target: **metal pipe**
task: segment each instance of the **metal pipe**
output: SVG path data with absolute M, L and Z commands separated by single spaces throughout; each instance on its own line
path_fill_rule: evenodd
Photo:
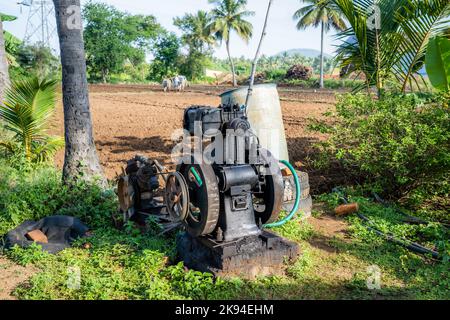
M 254 80 L 256 71 L 257 64 L 259 59 L 259 56 L 263 40 L 265 38 L 266 34 L 266 30 L 270 11 L 273 0 L 269 0 L 269 2 L 264 24 L 262 33 L 257 50 L 255 56 L 254 60 L 252 64 L 252 68 L 249 86 L 245 104 L 246 108 L 248 105 L 248 103 L 253 91 Z M 247 113 L 247 107 L 245 112 Z

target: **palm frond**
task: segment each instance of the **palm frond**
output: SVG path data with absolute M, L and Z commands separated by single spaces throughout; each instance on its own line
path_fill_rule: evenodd
M 50 118 L 52 117 L 55 109 L 56 89 L 57 81 L 52 79 L 44 79 L 40 80 L 36 77 L 25 79 L 13 82 L 11 87 L 6 90 L 6 95 L 5 100 L 0 106 L 0 119 L 3 119 L 5 123 L 5 128 L 15 134 L 14 139 L 22 144 L 24 150 L 27 158 L 31 159 L 37 145 L 46 145 L 48 138 L 46 132 Z
M 338 30 L 342 30 L 346 28 L 346 23 L 341 17 L 341 12 L 334 2 L 330 0 L 310 0 L 306 1 L 302 1 L 309 4 L 297 10 L 293 15 L 293 19 L 297 21 L 297 29 L 304 29 L 311 26 L 318 27 L 323 23 L 326 31 L 331 30 L 329 29 L 334 28 Z
M 395 18 L 399 21 L 400 27 L 399 31 L 401 41 L 398 54 L 402 57 L 395 65 L 395 70 L 403 91 L 405 91 L 408 83 L 408 80 L 416 74 L 423 68 L 428 44 L 430 39 L 439 34 L 443 34 L 450 22 L 450 2 L 447 0 L 409 0 L 406 6 L 404 12 L 399 12 Z
M 341 11 L 350 24 L 350 28 L 342 32 L 337 37 L 343 42 L 338 48 L 338 58 L 343 68 L 351 65 L 354 71 L 358 70 L 365 73 L 369 87 L 375 85 L 381 90 L 384 82 L 394 79 L 405 91 L 408 84 L 413 87 L 412 83 L 419 87 L 417 80 L 422 78 L 417 76 L 424 63 L 425 53 L 430 37 L 444 31 L 446 24 L 448 28 L 450 4 L 447 0 L 334 0 L 335 4 Z M 381 21 L 379 26 L 371 25 L 374 5 L 379 8 Z
M 64 147 L 64 139 L 61 137 L 47 137 L 42 141 L 34 142 L 32 146 L 33 162 L 46 162 L 51 160 L 60 149 Z
M 223 41 L 227 41 L 231 32 L 235 31 L 241 39 L 247 42 L 252 37 L 253 27 L 251 23 L 244 18 L 255 15 L 254 11 L 249 11 L 245 9 L 247 2 L 246 0 L 209 0 L 210 3 L 216 6 L 211 10 L 212 21 L 208 27 L 220 42 Z

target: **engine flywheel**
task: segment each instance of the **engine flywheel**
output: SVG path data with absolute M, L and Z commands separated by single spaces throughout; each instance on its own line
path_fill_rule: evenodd
M 263 150 L 260 155 L 262 162 L 267 166 L 272 168 L 268 171 L 265 176 L 266 183 L 261 193 L 255 193 L 253 196 L 253 200 L 255 216 L 257 223 L 261 222 L 263 224 L 271 223 L 277 221 L 282 208 L 284 191 L 284 185 L 281 170 L 276 159 L 274 159 L 271 153 L 267 150 Z
M 218 223 L 220 207 L 220 197 L 217 179 L 212 166 L 207 164 L 183 164 L 178 166 L 177 170 L 185 179 L 188 187 L 189 199 L 189 208 L 188 213 L 184 222 L 187 230 L 192 236 L 197 237 L 212 233 L 215 229 Z

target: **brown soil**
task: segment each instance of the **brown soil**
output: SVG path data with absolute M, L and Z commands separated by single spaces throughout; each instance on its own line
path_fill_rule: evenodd
M 327 253 L 337 253 L 336 248 L 331 243 L 333 240 L 337 240 L 346 242 L 350 241 L 348 226 L 344 219 L 335 216 L 333 212 L 330 212 L 324 203 L 316 202 L 313 205 L 313 211 L 321 214 L 317 217 L 310 217 L 307 222 L 313 227 L 316 233 L 310 243 L 314 247 Z
M 24 267 L 20 266 L 9 260 L 1 256 L 0 257 L 0 300 L 16 300 L 12 293 L 16 287 L 20 284 L 24 282 L 36 272 L 35 268 L 31 267 Z
M 142 154 L 161 160 L 166 164 L 170 162 L 170 153 L 175 143 L 170 139 L 174 130 L 181 128 L 184 108 L 194 105 L 206 105 L 217 106 L 221 103 L 218 94 L 231 88 L 228 87 L 200 86 L 190 87 L 186 93 L 163 93 L 160 88 L 150 86 L 134 85 L 92 85 L 90 89 L 90 97 L 96 143 L 102 165 L 109 179 L 113 179 L 121 170 L 125 162 L 136 154 Z M 300 90 L 289 88 L 279 88 L 280 96 L 291 161 L 300 169 L 309 171 L 306 166 L 306 161 L 313 151 L 313 144 L 325 137 L 323 135 L 307 132 L 307 118 L 320 118 L 324 112 L 332 108 L 334 100 L 334 92 L 330 91 Z M 59 104 L 57 119 L 53 133 L 63 135 L 63 126 L 62 105 Z M 320 175 L 311 174 L 312 185 L 319 184 L 322 179 Z M 63 151 L 57 157 L 57 163 L 60 167 L 63 162 Z

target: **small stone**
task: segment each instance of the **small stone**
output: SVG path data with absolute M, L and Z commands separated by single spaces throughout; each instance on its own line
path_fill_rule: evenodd
M 93 246 L 89 243 L 85 243 L 83 246 L 84 249 L 89 249 Z

